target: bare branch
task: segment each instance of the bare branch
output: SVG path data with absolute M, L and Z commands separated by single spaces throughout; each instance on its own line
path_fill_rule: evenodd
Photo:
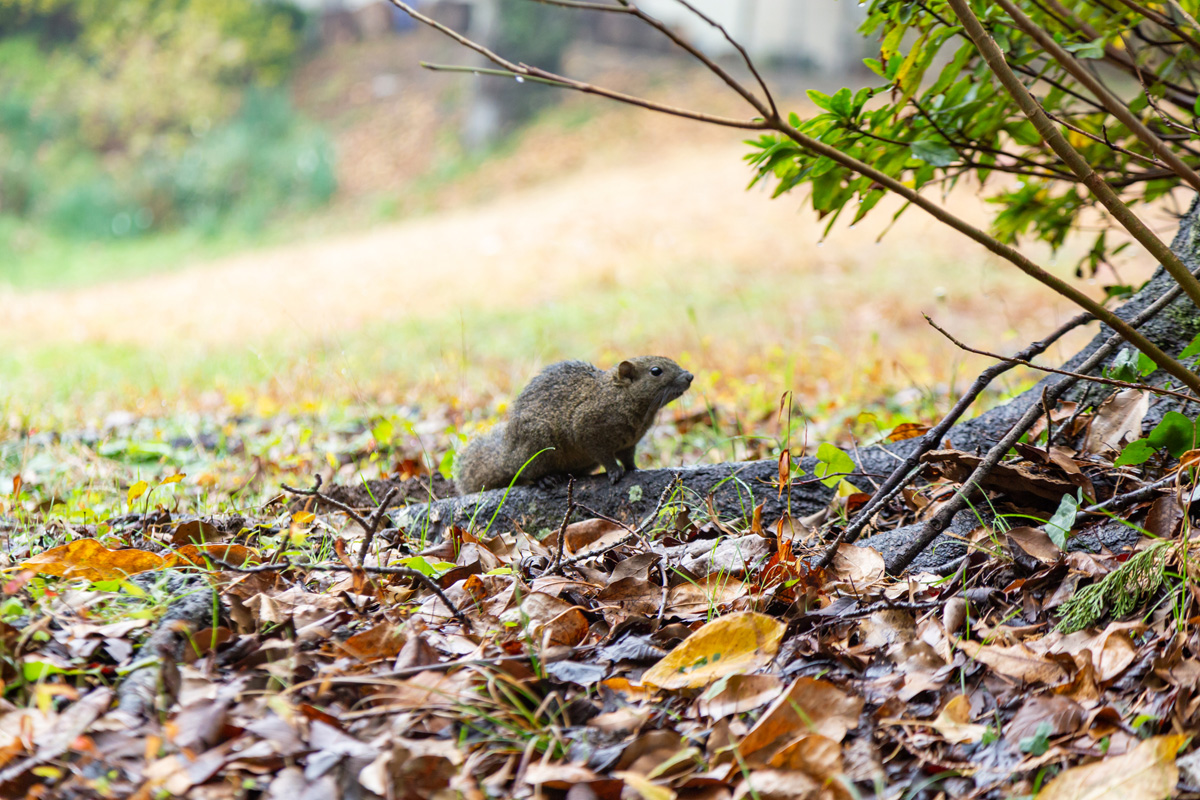
M 949 524 L 955 515 L 966 507 L 971 495 L 1008 451 L 1042 414 L 1041 408 L 1035 404 L 1030 407 L 1005 435 L 988 452 L 985 458 L 963 484 L 963 489 L 945 502 L 936 515 L 927 521 L 920 534 L 887 568 L 893 575 L 903 572 L 917 555 L 927 547 Z M 1128 322 L 1135 329 L 1153 318 L 1183 293 L 1182 287 L 1175 285 Z M 1095 369 L 1114 353 L 1124 338 L 1119 334 L 1111 337 L 1096 349 L 1079 367 L 1079 372 L 1085 374 Z M 1065 376 L 1046 391 L 1046 402 L 1053 404 L 1078 382 L 1077 377 Z
M 771 109 L 771 117 L 778 117 L 779 113 L 776 103 L 770 90 L 747 51 L 735 38 L 731 36 L 725 27 L 699 10 L 687 0 L 676 0 L 698 17 L 719 31 L 730 45 L 738 51 L 747 67 L 754 77 L 766 97 Z
M 546 82 L 583 93 L 601 96 L 627 104 L 670 115 L 723 126 L 743 129 L 760 130 L 770 127 L 764 121 L 735 119 L 682 109 L 596 86 L 586 82 L 576 80 L 535 67 L 512 62 L 448 27 L 418 12 L 402 0 L 390 0 L 393 4 L 415 19 L 435 29 L 508 71 L 506 76 L 542 79 Z M 466 71 L 466 68 L 454 68 L 458 71 Z
M 1175 398 L 1185 402 L 1200 403 L 1200 399 L 1194 396 L 1144 384 L 1133 383 L 1099 376 L 1091 375 L 1043 366 L 1035 364 L 1025 358 L 1005 356 L 966 345 L 933 321 L 926 313 L 924 317 L 930 326 L 939 332 L 956 346 L 965 351 L 995 359 L 1013 365 L 1022 365 L 1043 372 L 1068 376 L 1081 380 L 1122 388 L 1139 390 Z

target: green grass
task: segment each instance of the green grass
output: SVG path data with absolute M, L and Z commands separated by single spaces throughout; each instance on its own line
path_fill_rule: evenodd
M 215 234 L 207 234 L 191 229 L 149 234 L 137 238 L 100 242 L 59 235 L 11 217 L 0 217 L 0 286 L 22 291 L 57 288 L 71 288 L 178 270 L 195 263 L 228 255 L 282 238 L 278 231 L 257 234 L 230 228 Z
M 795 348 L 780 346 L 790 336 L 801 342 L 828 323 L 817 316 L 797 323 L 785 309 L 774 310 L 780 294 L 798 290 L 804 276 L 774 276 L 768 280 L 743 279 L 719 264 L 695 265 L 687 282 L 666 278 L 631 289 L 599 282 L 581 287 L 572 300 L 504 310 L 473 309 L 460 314 L 387 321 L 316 340 L 280 338 L 225 347 L 158 340 L 147 330 L 144 344 L 80 343 L 45 345 L 14 343 L 0 348 L 0 375 L 5 375 L 0 414 L 40 427 L 87 423 L 117 408 L 156 417 L 215 403 L 236 413 L 270 414 L 276 409 L 310 409 L 343 403 L 382 410 L 401 404 L 450 403 L 460 408 L 491 407 L 517 390 L 542 365 L 563 358 L 582 358 L 607 366 L 632 353 L 657 352 L 673 356 L 700 376 L 681 404 L 700 410 L 708 404 L 735 409 L 749 421 L 735 425 L 745 433 L 757 432 L 761 419 L 772 417 L 783 393 L 792 388 L 808 414 L 826 419 L 830 439 L 842 439 L 849 425 L 864 437 L 902 421 L 925 418 L 948 406 L 948 398 L 929 391 L 896 403 L 891 395 L 912 385 L 907 374 L 887 366 L 891 356 L 869 339 Z

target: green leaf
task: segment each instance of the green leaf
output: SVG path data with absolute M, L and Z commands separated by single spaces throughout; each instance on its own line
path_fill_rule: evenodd
M 1200 334 L 1198 334 L 1184 349 L 1179 355 L 1180 359 L 1190 358 L 1200 354 Z
M 432 577 L 446 572 L 458 566 L 451 562 L 440 561 L 436 562 L 431 562 L 423 556 L 415 556 L 413 557 L 399 559 L 396 563 L 401 566 L 407 567 L 421 573 L 427 577 Z
M 1086 59 L 1100 59 L 1104 58 L 1105 54 L 1103 39 L 1098 39 L 1084 43 L 1075 43 L 1063 45 L 1065 49 L 1073 53 L 1076 57 Z
M 1157 449 L 1166 449 L 1173 457 L 1178 458 L 1192 448 L 1195 442 L 1196 431 L 1194 423 L 1181 413 L 1170 410 L 1148 436 L 1148 443 Z
M 1129 443 L 1114 462 L 1114 466 L 1138 465 L 1144 463 L 1151 458 L 1155 451 L 1148 439 L 1142 438 Z
M 1050 722 L 1046 721 L 1042 721 L 1038 725 L 1033 736 L 1022 738 L 1018 744 L 1018 748 L 1021 752 L 1026 753 L 1032 756 L 1040 756 L 1047 752 L 1049 748 L 1049 737 L 1053 730 Z
M 455 457 L 455 451 L 448 449 L 443 455 L 439 463 L 438 470 L 442 477 L 449 481 L 453 479 L 453 472 Z
M 836 92 L 830 99 L 831 110 L 835 113 L 842 117 L 850 117 L 852 113 L 852 93 L 849 88 L 843 87 Z
M 1137 368 L 1140 376 L 1146 376 L 1157 370 L 1157 365 L 1150 357 L 1138 351 Z
M 376 442 L 382 446 L 386 446 L 390 445 L 395 434 L 394 424 L 389 419 L 383 419 L 372 428 L 372 435 Z
M 54 675 L 68 675 L 79 674 L 80 670 L 65 668 L 47 662 L 37 661 L 27 661 L 22 663 L 22 672 L 24 680 L 28 683 L 37 683 L 45 680 Z
M 1043 528 L 1051 539 L 1060 549 L 1065 550 L 1067 541 L 1073 525 L 1080 503 L 1076 497 L 1065 493 L 1057 510 Z
M 943 167 L 953 164 L 958 158 L 958 153 L 950 146 L 943 142 L 928 140 L 911 143 L 910 149 L 914 157 L 932 165 Z
M 835 445 L 828 443 L 824 443 L 819 446 L 816 455 L 818 463 L 814 470 L 814 475 L 822 480 L 823 484 L 828 487 L 834 487 L 844 480 L 846 475 L 853 473 L 857 467 L 851 457 Z
M 818 107 L 826 111 L 832 111 L 831 96 L 817 90 L 809 89 L 806 93 L 810 100 Z
M 1131 348 L 1123 348 L 1104 371 L 1105 376 L 1117 380 L 1132 382 L 1136 381 L 1139 376 L 1138 364 L 1140 352 Z

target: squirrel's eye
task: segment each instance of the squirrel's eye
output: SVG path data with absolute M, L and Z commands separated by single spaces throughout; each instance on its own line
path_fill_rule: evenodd
M 650 368 L 650 373 L 655 376 L 658 376 L 662 374 L 662 367 L 655 366 Z

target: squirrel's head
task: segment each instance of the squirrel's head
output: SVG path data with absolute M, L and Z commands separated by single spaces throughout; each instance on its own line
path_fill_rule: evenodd
M 634 394 L 648 398 L 651 413 L 655 412 L 684 393 L 690 386 L 694 378 L 692 374 L 686 371 L 670 358 L 658 356 L 640 356 L 623 361 L 612 370 L 615 383 Z

